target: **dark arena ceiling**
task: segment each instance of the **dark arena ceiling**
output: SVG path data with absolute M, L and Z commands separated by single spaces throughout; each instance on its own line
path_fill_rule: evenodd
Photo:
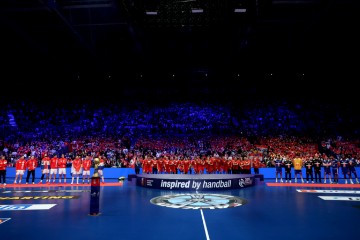
M 256 82 L 265 82 L 266 87 L 285 79 L 291 85 L 316 79 L 325 84 L 329 81 L 328 77 L 339 77 L 354 80 L 359 76 L 354 76 L 359 50 L 359 1 L 353 0 L 55 0 L 0 0 L 1 52 L 1 67 L 3 83 L 14 84 L 18 87 L 43 87 L 51 89 L 58 84 L 94 86 L 106 86 L 111 89 L 120 85 L 125 89 L 140 89 L 141 85 L 147 90 L 151 85 L 181 89 L 212 84 L 212 89 L 223 90 L 220 85 L 232 90 L 231 84 L 241 84 L 250 88 Z

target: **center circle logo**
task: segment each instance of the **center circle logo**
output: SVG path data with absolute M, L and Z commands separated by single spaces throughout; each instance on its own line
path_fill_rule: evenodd
M 217 194 L 175 194 L 173 195 L 165 195 L 153 198 L 149 201 L 153 204 L 160 206 L 173 208 L 184 209 L 222 209 L 242 206 L 247 203 L 247 200 L 239 197 L 229 195 Z

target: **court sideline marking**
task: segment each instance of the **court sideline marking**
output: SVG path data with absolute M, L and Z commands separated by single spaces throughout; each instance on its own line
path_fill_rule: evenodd
M 352 190 L 330 190 L 314 189 L 297 189 L 297 192 L 306 193 L 333 193 L 344 194 L 342 193 L 351 194 L 360 194 L 360 191 Z
M 202 209 L 200 209 L 201 214 L 203 223 L 206 236 L 206 239 L 209 240 L 210 240 L 210 239 L 207 228 L 206 223 Z
M 360 184 L 334 184 L 326 183 L 328 184 L 318 183 L 279 183 L 267 182 L 266 185 L 270 187 L 314 187 L 333 188 L 360 188 Z

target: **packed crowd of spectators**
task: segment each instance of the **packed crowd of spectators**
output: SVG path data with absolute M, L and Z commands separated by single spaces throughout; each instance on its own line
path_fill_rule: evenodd
M 316 153 L 348 155 L 360 160 L 359 127 L 359 116 L 350 107 L 326 102 L 298 102 L 282 100 L 250 100 L 239 103 L 197 102 L 176 101 L 157 104 L 146 102 L 127 101 L 117 102 L 70 101 L 56 100 L 38 102 L 29 100 L 10 100 L 2 98 L 0 124 L 2 125 L 0 149 L 12 165 L 21 155 L 33 155 L 40 159 L 44 152 L 54 155 L 65 154 L 69 159 L 74 158 L 76 154 L 87 155 L 102 155 L 106 157 L 106 167 L 130 167 L 131 160 L 136 156 L 151 155 L 157 157 L 168 154 L 193 158 L 200 155 L 227 154 L 239 154 L 246 156 L 260 153 L 264 160 L 278 154 L 291 156 L 299 152 L 304 156 L 312 155 Z

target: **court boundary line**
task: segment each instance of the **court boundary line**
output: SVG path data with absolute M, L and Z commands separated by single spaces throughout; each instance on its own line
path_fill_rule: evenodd
M 329 184 L 317 183 L 266 183 L 267 186 L 272 187 L 313 187 L 332 188 L 360 188 L 360 184 L 333 184 L 327 183 Z
M 203 224 L 206 237 L 207 240 L 211 240 L 210 239 L 208 232 L 206 223 L 202 209 L 200 209 L 201 214 L 202 218 L 202 220 Z
M 16 183 L 18 184 L 11 183 L 13 184 L 8 184 L 5 186 L 0 185 L 0 189 L 2 187 L 3 189 L 14 188 L 40 188 L 59 187 L 91 187 L 91 184 L 89 183 L 81 183 L 77 184 L 65 183 L 42 183 L 28 184 L 20 183 L 22 184 Z M 100 186 L 103 187 L 118 186 L 122 186 L 123 184 L 123 182 L 108 182 L 104 183 L 100 183 Z

